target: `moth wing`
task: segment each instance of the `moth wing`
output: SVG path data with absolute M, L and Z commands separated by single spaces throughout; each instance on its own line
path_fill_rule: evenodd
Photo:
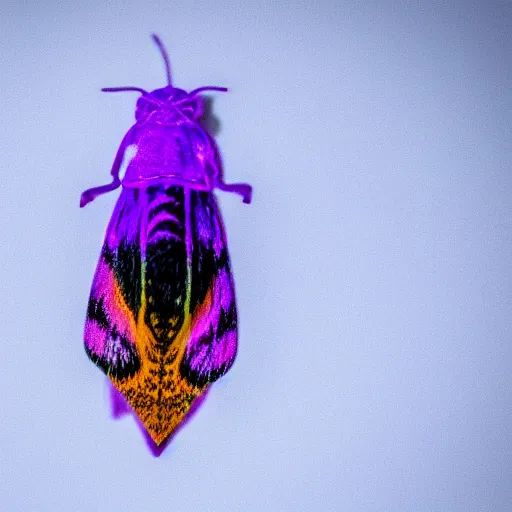
M 214 195 L 207 192 L 191 192 L 191 231 L 193 243 L 192 256 L 192 277 L 190 302 L 191 332 L 180 367 L 181 375 L 192 385 L 201 388 L 215 381 L 227 372 L 233 364 L 237 350 L 237 316 L 234 283 L 231 271 L 224 227 Z
M 138 194 L 136 190 L 123 189 L 115 208 L 107 229 L 104 243 L 94 277 L 87 310 L 84 337 L 85 348 L 90 359 L 110 377 L 121 379 L 134 375 L 140 370 L 140 360 L 135 343 L 136 321 L 141 304 L 141 261 L 140 238 L 141 210 L 137 202 Z

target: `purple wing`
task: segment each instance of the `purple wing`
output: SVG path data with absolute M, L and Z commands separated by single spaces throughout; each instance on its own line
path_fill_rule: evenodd
M 141 226 L 141 209 L 137 203 L 139 194 L 136 190 L 124 189 L 120 196 L 107 229 L 105 240 L 95 274 L 88 305 L 84 335 L 85 349 L 92 361 L 100 367 L 109 376 L 120 379 L 134 375 L 140 368 L 140 360 L 135 344 L 136 322 L 141 299 L 141 252 L 139 243 Z
M 192 331 L 180 367 L 180 373 L 190 384 L 201 388 L 216 380 L 227 372 L 233 364 L 237 350 L 237 317 L 234 286 L 227 249 L 225 233 L 214 196 L 207 192 L 191 192 L 190 204 L 192 245 L 191 272 L 192 276 L 189 312 L 192 316 Z

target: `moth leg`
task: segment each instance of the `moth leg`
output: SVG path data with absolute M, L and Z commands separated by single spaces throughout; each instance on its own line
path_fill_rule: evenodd
M 128 404 L 121 393 L 115 388 L 111 381 L 107 377 L 107 384 L 109 388 L 110 396 L 111 414 L 113 419 L 118 419 L 132 411 L 131 407 Z
M 130 142 L 132 129 L 130 129 L 124 137 L 118 150 L 110 173 L 113 178 L 112 183 L 88 189 L 82 193 L 80 200 L 80 207 L 84 207 L 98 196 L 109 192 L 118 188 L 121 184 L 119 177 L 119 173 L 125 151 Z
M 227 184 L 222 181 L 217 179 L 214 183 L 214 186 L 220 190 L 241 195 L 244 203 L 249 204 L 251 203 L 252 195 L 252 187 L 248 184 L 243 183 L 239 183 Z
M 80 200 L 80 207 L 86 206 L 89 202 L 93 201 L 97 196 L 107 193 L 119 187 L 121 183 L 118 177 L 114 177 L 113 183 L 88 189 L 82 193 Z

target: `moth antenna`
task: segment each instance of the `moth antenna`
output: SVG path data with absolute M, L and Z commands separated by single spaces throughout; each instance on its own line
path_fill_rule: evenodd
M 188 95 L 191 96 L 195 95 L 203 91 L 211 90 L 212 91 L 227 92 L 229 88 L 224 87 L 210 86 L 203 86 L 205 87 L 200 87 L 191 91 Z
M 128 86 L 130 87 L 120 87 L 102 88 L 101 91 L 104 92 L 117 92 L 132 91 L 139 92 L 143 95 L 145 96 L 149 96 L 149 92 L 141 88 Z
M 169 86 L 172 86 L 171 75 L 170 61 L 168 55 L 168 54 L 162 42 L 159 37 L 155 34 L 152 34 L 152 38 L 158 47 L 161 53 L 164 60 L 166 71 L 167 81 Z

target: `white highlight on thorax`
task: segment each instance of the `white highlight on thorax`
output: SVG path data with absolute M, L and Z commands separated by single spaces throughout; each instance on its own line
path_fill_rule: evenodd
M 119 179 L 122 181 L 126 173 L 126 171 L 132 159 L 136 156 L 138 148 L 137 144 L 130 144 L 126 149 L 123 156 L 123 160 L 119 172 Z

